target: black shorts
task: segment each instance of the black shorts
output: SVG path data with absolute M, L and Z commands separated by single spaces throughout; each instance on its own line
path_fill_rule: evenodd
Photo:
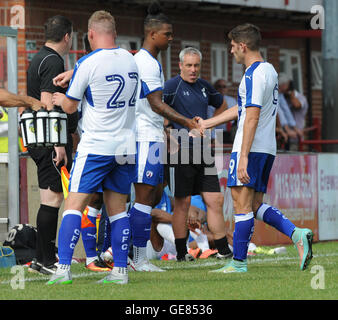
M 37 170 L 38 184 L 40 189 L 49 189 L 55 192 L 63 192 L 61 179 L 60 172 L 63 162 L 56 169 L 54 160 L 55 154 L 54 148 L 40 147 L 38 148 L 28 148 L 28 151 L 31 157 L 34 161 L 37 166 Z M 70 171 L 72 164 L 72 146 L 68 145 L 66 147 L 67 158 L 68 160 L 67 166 L 67 170 Z
M 180 163 L 176 164 L 170 164 L 169 173 L 170 178 L 169 187 L 176 198 L 177 197 L 183 197 L 200 194 L 202 192 L 220 192 L 220 186 L 218 177 L 217 170 L 214 163 L 208 164 L 204 163 L 203 160 L 198 164 L 194 164 L 192 160 L 192 155 L 190 151 L 189 164 L 183 164 Z

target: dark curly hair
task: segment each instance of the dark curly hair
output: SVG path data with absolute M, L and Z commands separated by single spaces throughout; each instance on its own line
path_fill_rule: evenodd
M 171 22 L 168 17 L 164 14 L 163 13 L 160 5 L 158 1 L 153 1 L 149 6 L 147 10 L 147 15 L 144 21 L 144 29 L 146 34 L 151 30 L 158 29 L 160 28 L 162 24 L 171 24 Z

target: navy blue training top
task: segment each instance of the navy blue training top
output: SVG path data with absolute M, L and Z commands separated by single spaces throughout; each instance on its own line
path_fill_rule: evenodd
M 204 119 L 208 117 L 207 115 L 208 105 L 212 105 L 213 107 L 218 108 L 223 104 L 223 97 L 211 84 L 204 80 L 199 78 L 195 83 L 189 83 L 183 80 L 179 74 L 177 76 L 165 82 L 163 93 L 164 101 L 166 103 L 179 113 L 188 118 L 192 118 L 198 116 Z M 179 129 L 183 128 L 179 123 L 172 122 L 174 129 Z

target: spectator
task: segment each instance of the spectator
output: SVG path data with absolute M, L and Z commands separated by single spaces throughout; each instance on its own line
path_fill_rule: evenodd
M 235 131 L 233 130 L 236 122 L 234 121 L 232 122 L 227 123 L 229 124 L 223 124 L 216 127 L 212 131 L 212 138 L 218 138 L 218 139 L 215 139 L 220 142 L 221 141 L 224 143 L 232 143 L 233 141 Z M 226 102 L 226 108 L 230 108 L 236 105 L 237 103 L 236 99 L 229 95 L 228 94 L 228 86 L 226 81 L 222 79 L 218 79 L 214 84 L 214 88 L 220 93 L 221 93 L 224 98 Z M 210 105 L 208 107 L 208 118 L 210 118 L 216 115 L 218 114 L 215 114 L 216 108 Z M 214 131 L 219 130 L 218 134 L 222 133 L 221 130 L 223 130 L 223 137 L 219 139 L 220 138 L 217 135 L 217 131 Z
M 290 150 L 298 150 L 298 145 L 299 139 L 303 139 L 303 130 L 305 126 L 306 115 L 308 110 L 308 103 L 306 97 L 294 88 L 292 80 L 284 74 L 280 74 L 279 79 L 279 86 L 280 96 L 279 98 L 281 107 L 286 114 L 291 111 L 294 120 L 293 124 L 293 128 L 296 133 L 296 136 L 290 136 Z

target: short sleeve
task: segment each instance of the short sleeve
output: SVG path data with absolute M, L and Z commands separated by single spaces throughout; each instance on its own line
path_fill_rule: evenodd
M 154 60 L 155 61 L 151 64 L 138 64 L 139 74 L 139 75 L 141 82 L 141 87 L 140 98 L 144 98 L 149 94 L 156 91 L 163 90 L 161 78 L 161 72 L 162 72 L 160 64 Z
M 223 104 L 224 98 L 221 93 L 218 92 L 213 86 L 208 83 L 207 90 L 208 88 L 209 96 L 209 104 L 217 109 Z
M 48 56 L 41 62 L 41 63 L 39 67 L 38 72 L 40 79 L 40 92 L 48 92 L 52 93 L 57 92 L 65 92 L 62 88 L 54 86 L 53 83 L 52 79 L 61 73 L 64 72 L 64 65 L 62 60 L 56 54 L 52 54 Z
M 171 79 L 165 82 L 163 90 L 163 101 L 167 104 L 171 106 L 172 106 L 174 98 L 175 98 L 177 86 L 178 84 L 176 80 L 176 78 L 172 79 Z
M 266 83 L 265 79 L 264 74 L 258 71 L 254 72 L 249 69 L 247 73 L 245 74 L 246 94 L 246 100 L 245 107 L 257 107 L 262 108 L 265 94 Z
M 81 101 L 88 86 L 89 82 L 89 71 L 90 69 L 86 67 L 88 63 L 80 63 L 80 61 L 78 61 L 75 66 L 72 78 L 68 89 L 66 93 L 67 97 L 74 100 Z

